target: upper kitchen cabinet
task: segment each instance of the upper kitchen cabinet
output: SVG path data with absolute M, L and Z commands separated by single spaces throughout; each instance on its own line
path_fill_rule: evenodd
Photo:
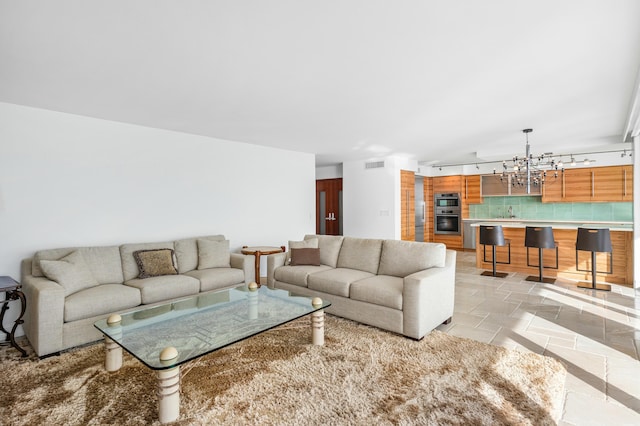
M 609 166 L 603 167 L 572 169 L 566 170 L 558 178 L 560 186 L 556 180 L 544 185 L 542 202 L 616 202 L 633 200 L 633 166 Z
M 462 176 L 458 175 L 454 175 L 450 176 L 445 176 L 433 177 L 433 193 L 462 193 Z
M 467 176 L 463 176 L 464 181 L 463 192 L 463 202 L 473 204 L 479 204 L 483 202 L 481 191 L 481 175 L 469 175 Z

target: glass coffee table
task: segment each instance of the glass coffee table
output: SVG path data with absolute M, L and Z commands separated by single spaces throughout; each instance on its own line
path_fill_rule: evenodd
M 155 370 L 158 378 L 159 420 L 164 423 L 175 421 L 179 415 L 180 365 L 202 356 L 306 315 L 311 315 L 311 340 L 314 345 L 324 345 L 324 310 L 331 304 L 318 298 L 295 295 L 283 290 L 271 289 L 265 286 L 245 285 L 235 288 L 182 299 L 169 303 L 122 314 L 115 314 L 94 324 L 105 336 L 106 355 L 105 364 L 106 371 L 118 371 L 122 365 L 122 348 L 149 368 Z

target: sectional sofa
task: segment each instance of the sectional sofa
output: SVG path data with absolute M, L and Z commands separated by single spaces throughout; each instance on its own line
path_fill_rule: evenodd
M 27 301 L 27 307 L 24 320 L 24 331 L 31 345 L 40 357 L 100 339 L 101 335 L 93 325 L 96 321 L 107 317 L 112 313 L 120 313 L 133 310 L 142 305 L 152 306 L 196 294 L 203 294 L 247 283 L 254 278 L 254 266 L 253 257 L 229 252 L 229 243 L 222 234 L 155 243 L 127 244 L 115 246 L 62 248 L 38 251 L 33 257 L 22 261 L 21 270 L 21 282 Z
M 454 299 L 456 251 L 447 250 L 445 244 L 318 235 L 306 235 L 303 241 L 289 241 L 289 252 L 269 255 L 267 262 L 267 277 L 269 286 L 309 296 L 317 296 L 330 301 L 332 305 L 327 309 L 329 313 L 404 335 L 416 339 L 420 339 L 440 324 L 449 321 L 453 315 Z

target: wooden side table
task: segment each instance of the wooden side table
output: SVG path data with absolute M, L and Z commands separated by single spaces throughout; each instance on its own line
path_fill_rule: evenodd
M 5 292 L 6 296 L 0 311 L 0 331 L 4 332 L 7 335 L 12 346 L 22 353 L 22 357 L 26 357 L 27 355 L 26 351 L 17 344 L 15 340 L 15 333 L 18 326 L 24 322 L 22 319 L 26 309 L 26 299 L 21 289 L 21 285 L 9 276 L 0 276 L 0 291 Z M 5 329 L 3 323 L 4 317 L 6 312 L 9 308 L 8 303 L 14 300 L 21 300 L 21 311 L 10 332 Z
M 255 255 L 255 281 L 260 287 L 260 256 L 278 253 L 285 251 L 285 246 L 276 247 L 274 246 L 243 246 L 241 253 L 247 255 Z

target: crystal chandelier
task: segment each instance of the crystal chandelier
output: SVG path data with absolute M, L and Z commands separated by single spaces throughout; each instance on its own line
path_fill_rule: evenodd
M 528 135 L 534 129 L 523 129 L 522 131 L 526 137 L 526 150 L 525 157 L 514 156 L 510 166 L 503 160 L 503 170 L 501 176 L 501 181 L 507 181 L 513 186 L 517 186 L 526 187 L 526 193 L 530 195 L 532 186 L 540 186 L 544 185 L 547 174 L 547 170 L 553 170 L 553 177 L 557 179 L 558 173 L 558 168 L 562 167 L 562 163 L 558 163 L 551 157 L 552 153 L 545 153 L 535 157 L 530 152 L 530 145 L 528 139 Z M 494 168 L 494 174 L 496 173 Z

